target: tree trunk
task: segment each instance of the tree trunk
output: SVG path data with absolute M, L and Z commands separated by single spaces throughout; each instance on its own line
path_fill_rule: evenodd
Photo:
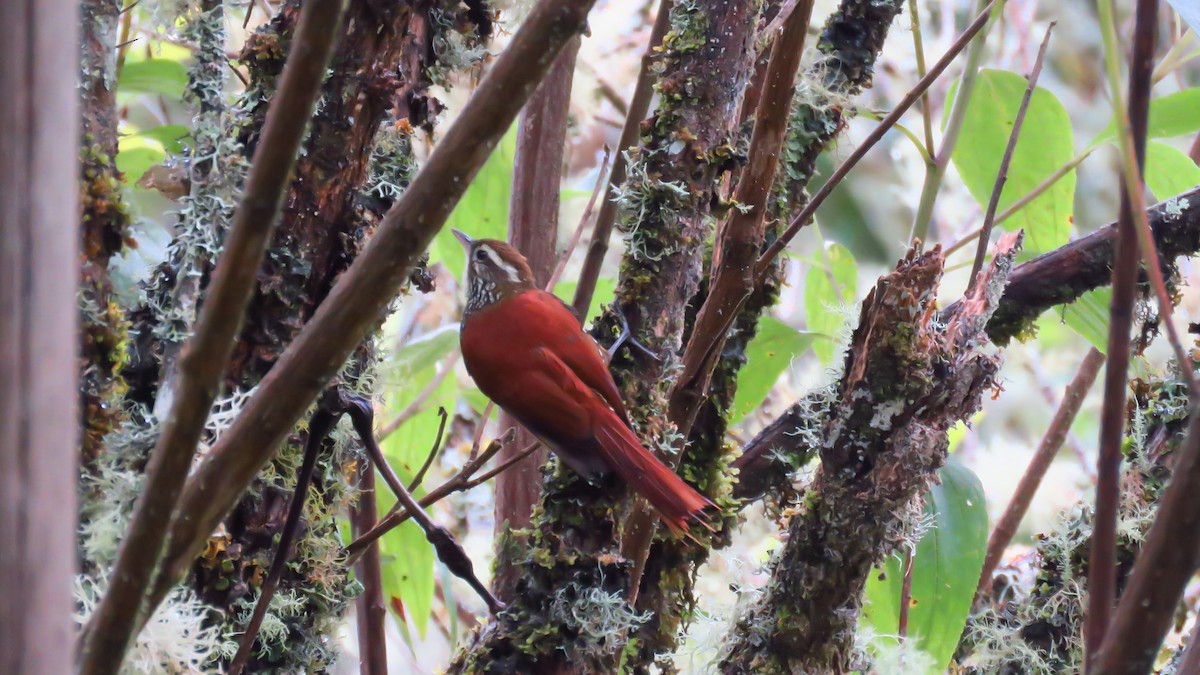
M 72 671 L 72 583 L 75 570 L 75 495 L 77 427 L 59 422 L 76 418 L 77 405 L 75 268 L 77 264 L 77 172 L 76 7 L 66 0 L 6 0 L 0 7 L 0 167 L 0 579 L 0 672 L 51 675 Z

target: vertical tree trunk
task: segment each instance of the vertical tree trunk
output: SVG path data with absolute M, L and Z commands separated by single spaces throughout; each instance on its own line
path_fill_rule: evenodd
M 547 76 L 526 105 L 519 118 L 517 146 L 512 187 L 509 229 L 509 241 L 527 257 L 539 288 L 548 282 L 556 262 L 556 244 L 559 221 L 560 189 L 567 121 L 574 69 L 580 38 L 576 37 L 560 53 Z M 542 495 L 540 468 L 548 458 L 548 450 L 540 449 L 497 476 L 495 484 L 495 523 L 498 563 L 493 589 L 503 602 L 510 599 L 517 580 L 517 570 L 502 552 L 512 529 L 528 528 L 533 508 Z M 498 461 L 504 462 L 537 439 L 503 412 L 499 417 L 500 429 L 517 427 L 517 440 L 500 451 Z
M 59 422 L 75 418 L 77 408 L 75 274 L 77 251 L 76 124 L 76 12 L 69 0 L 5 0 L 0 6 L 0 175 L 0 525 L 0 673 L 63 674 L 71 671 L 72 604 L 71 593 L 75 559 L 75 485 L 77 428 Z

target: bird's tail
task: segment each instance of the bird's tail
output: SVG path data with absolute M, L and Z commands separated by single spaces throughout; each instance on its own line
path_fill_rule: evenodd
M 687 535 L 690 524 L 698 522 L 708 527 L 705 511 L 715 506 L 709 500 L 690 486 L 642 445 L 633 432 L 614 413 L 609 413 L 594 421 L 597 444 L 607 466 L 614 471 L 654 508 L 665 525 L 676 535 Z

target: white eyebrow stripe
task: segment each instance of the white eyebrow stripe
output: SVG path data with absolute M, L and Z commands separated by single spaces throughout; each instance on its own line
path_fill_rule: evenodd
M 521 283 L 520 273 L 518 269 L 502 260 L 494 250 L 490 246 L 484 245 L 480 248 L 485 251 L 493 263 L 499 268 L 505 271 L 508 276 L 508 280 L 512 283 Z

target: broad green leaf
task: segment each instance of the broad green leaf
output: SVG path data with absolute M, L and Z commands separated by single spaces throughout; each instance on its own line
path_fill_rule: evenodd
M 408 618 L 423 636 L 432 606 L 434 587 L 434 553 L 423 532 L 415 523 L 409 521 L 381 538 L 381 551 L 385 594 L 399 599 Z M 444 329 L 408 343 L 394 355 L 385 368 L 385 390 L 386 410 L 383 423 L 402 410 L 427 388 L 437 374 L 437 365 L 458 343 L 457 330 Z M 384 439 L 382 449 L 390 464 L 402 481 L 407 482 L 413 478 L 431 451 L 440 423 L 437 407 L 452 408 L 456 395 L 454 377 L 445 377 L 428 398 L 423 409 Z M 381 514 L 389 510 L 396 500 L 386 489 L 377 489 L 378 506 Z M 382 488 L 385 484 L 380 480 L 376 483 Z
M 1200 185 L 1200 167 L 1188 155 L 1169 145 L 1154 140 L 1147 143 L 1145 174 L 1144 179 L 1156 199 L 1160 201 L 1168 199 Z
M 188 80 L 187 68 L 179 61 L 161 58 L 151 58 L 138 61 L 127 61 L 119 73 L 118 82 L 118 92 L 125 93 L 160 94 L 175 100 L 182 99 Z
M 602 306 L 612 302 L 615 293 L 616 279 L 611 276 L 598 278 L 585 322 L 592 320 L 599 314 Z M 553 292 L 566 303 L 571 304 L 578 286 L 578 282 L 573 280 L 558 283 Z
M 835 359 L 836 339 L 848 319 L 844 308 L 857 300 L 857 268 L 855 259 L 849 250 L 840 244 L 829 242 L 826 246 L 824 257 L 817 257 L 813 267 L 807 273 L 805 281 L 805 307 L 807 328 L 812 332 L 829 336 L 829 340 L 821 340 L 813 342 L 813 350 L 822 364 L 828 366 Z
M 168 153 L 175 154 L 182 152 L 184 141 L 188 140 L 190 135 L 190 129 L 185 125 L 168 124 L 137 132 L 135 136 L 153 139 L 159 142 Z
M 1110 315 L 1111 296 L 1111 288 L 1103 287 L 1086 292 L 1074 302 L 1062 308 L 1062 319 L 1064 323 L 1085 339 L 1101 352 L 1106 352 L 1107 346 Z
M 1149 138 L 1167 138 L 1187 135 L 1200 131 L 1200 88 L 1189 88 L 1151 100 L 1147 134 Z M 1092 142 L 1091 147 L 1112 141 L 1116 138 L 1116 123 L 1114 119 Z
M 435 586 L 434 576 L 435 554 L 424 533 L 414 521 L 409 520 L 385 534 L 379 539 L 383 588 L 385 596 L 389 601 L 395 597 L 404 609 L 405 618 L 412 623 L 420 635 L 424 636 L 432 609 Z M 377 479 L 377 492 L 381 515 L 389 509 L 395 501 L 381 479 Z
M 116 166 L 123 174 L 126 182 L 132 184 L 136 183 L 146 171 L 166 158 L 167 152 L 158 140 L 145 136 L 138 135 L 121 137 L 118 141 L 118 153 L 116 159 Z
M 438 233 L 430 250 L 431 262 L 443 262 L 456 279 L 462 279 L 465 268 L 464 254 L 461 246 L 450 230 L 458 229 L 475 238 L 507 239 L 511 187 L 516 146 L 516 125 L 514 124 L 496 147 L 455 208 L 444 227 Z
M 799 331 L 770 316 L 764 316 L 759 320 L 757 335 L 746 347 L 747 363 L 740 369 L 737 379 L 737 387 L 730 417 L 731 422 L 737 423 L 761 404 L 783 372 L 794 358 L 818 342 L 828 341 L 825 336 Z
M 980 71 L 952 157 L 958 172 L 974 197 L 985 209 L 990 198 L 1004 153 L 1028 82 L 1019 74 L 1003 70 L 985 69 Z M 1033 94 L 1009 168 L 999 205 L 1002 211 L 1030 192 L 1074 156 L 1072 125 L 1066 109 L 1053 93 L 1039 87 Z M 1005 221 L 1002 225 L 1009 230 L 1025 229 L 1024 256 L 1032 256 L 1062 245 L 1068 241 L 1072 220 L 1076 175 L 1073 170 Z M 949 111 L 956 89 L 952 87 L 946 107 Z
M 932 657 L 935 665 L 928 673 L 943 673 L 951 660 L 969 613 L 983 561 L 988 537 L 988 521 L 983 489 L 978 477 L 969 469 L 952 459 L 939 472 L 941 483 L 932 488 L 925 501 L 925 515 L 934 522 L 918 543 L 912 562 L 911 600 L 909 605 L 908 636 L 915 641 L 918 649 Z M 903 578 L 899 555 L 890 557 L 882 569 L 873 569 L 866 584 L 863 613 L 875 630 L 877 644 L 897 643 L 899 628 L 899 615 Z

